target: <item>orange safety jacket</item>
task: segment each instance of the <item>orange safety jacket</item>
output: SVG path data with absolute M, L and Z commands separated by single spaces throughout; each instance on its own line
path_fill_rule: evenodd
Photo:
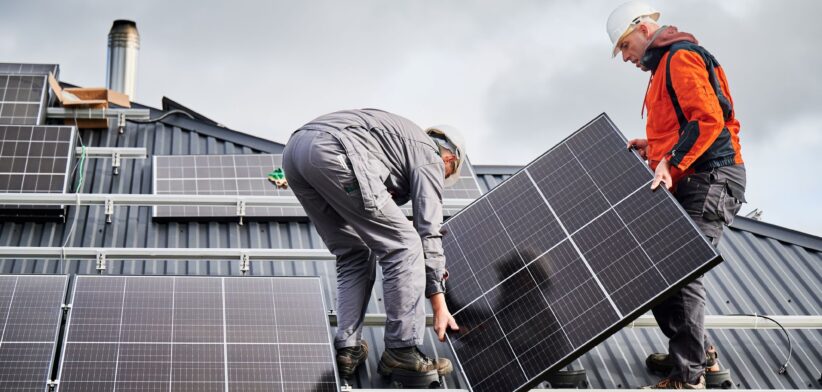
M 661 158 L 667 158 L 670 164 L 674 185 L 682 177 L 694 171 L 709 170 L 713 168 L 743 163 L 739 139 L 740 123 L 735 117 L 732 100 L 725 73 L 712 54 L 697 44 L 695 39 L 690 34 L 677 32 L 675 27 L 665 26 L 653 38 L 660 38 L 655 46 L 653 40 L 642 60 L 643 65 L 653 72 L 645 99 L 648 110 L 646 129 L 648 144 L 647 155 L 651 168 L 655 169 Z

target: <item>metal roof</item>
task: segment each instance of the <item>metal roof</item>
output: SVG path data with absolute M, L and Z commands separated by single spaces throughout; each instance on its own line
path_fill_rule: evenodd
M 708 310 L 712 315 L 749 312 L 794 315 L 822 315 L 822 239 L 775 226 L 740 218 L 727 232 L 719 248 L 727 261 L 706 275 L 706 285 L 710 293 Z M 121 247 L 324 248 L 321 240 L 310 222 L 247 222 L 241 226 L 234 222 L 157 223 L 152 220 L 150 207 L 117 207 L 111 224 L 106 224 L 103 207 L 77 207 L 71 206 L 67 223 L 0 222 L 0 246 L 63 246 L 75 221 L 75 233 L 65 246 L 86 247 Z M 720 349 L 720 361 L 731 367 L 740 388 L 818 388 L 822 358 L 822 330 L 791 330 L 794 341 L 794 356 L 787 376 L 776 375 L 775 370 L 787 353 L 779 330 L 713 330 L 709 333 Z M 142 124 L 129 122 L 122 136 L 113 128 L 109 130 L 84 130 L 80 133 L 86 146 L 109 147 L 145 147 L 149 155 L 277 153 L 283 151 L 281 144 L 173 113 L 161 121 Z M 662 335 L 651 329 L 625 329 L 574 362 L 570 367 L 587 369 L 590 386 L 596 388 L 617 388 L 636 387 L 654 380 L 644 369 L 644 358 L 649 350 L 664 350 Z M 113 175 L 109 158 L 88 160 L 84 192 L 151 194 L 152 159 L 123 161 L 119 175 Z M 186 275 L 239 275 L 239 260 L 225 261 L 134 260 L 108 262 L 107 274 Z M 250 275 L 321 276 L 327 304 L 335 304 L 335 266 L 329 261 L 253 261 Z M 95 261 L 19 260 L 0 260 L 0 273 L 59 273 L 96 274 Z M 374 352 L 353 386 L 359 388 L 380 388 L 386 385 L 376 372 L 377 354 L 383 350 L 382 327 L 368 327 L 363 335 Z M 487 191 L 516 171 L 517 166 L 475 166 L 480 184 Z M 435 342 L 430 332 L 426 338 L 424 350 L 431 355 L 452 357 L 447 345 Z M 368 313 L 384 313 L 381 286 L 378 280 L 369 304 Z M 460 374 L 456 373 L 445 381 L 448 388 L 467 388 Z M 164 113 L 150 107 L 152 119 Z

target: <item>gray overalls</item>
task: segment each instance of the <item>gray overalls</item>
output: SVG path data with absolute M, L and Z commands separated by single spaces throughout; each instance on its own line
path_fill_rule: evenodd
M 336 348 L 359 346 L 364 316 L 374 281 L 377 261 L 382 267 L 384 300 L 387 317 L 385 335 L 385 347 L 394 348 L 421 345 L 425 327 L 424 298 L 444 291 L 445 265 L 440 232 L 442 221 L 442 192 L 444 177 L 444 164 L 434 143 L 419 126 L 400 116 L 374 109 L 364 109 L 331 113 L 317 118 L 293 133 L 283 152 L 283 165 L 288 183 L 328 248 L 336 257 L 338 301 L 338 327 L 335 343 Z M 413 206 L 413 225 L 398 206 L 410 200 Z

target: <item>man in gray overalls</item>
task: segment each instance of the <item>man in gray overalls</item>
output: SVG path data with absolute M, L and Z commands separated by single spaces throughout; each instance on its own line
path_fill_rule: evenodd
M 424 131 L 408 119 L 376 109 L 362 109 L 336 112 L 319 117 L 294 132 L 284 150 L 283 164 L 287 181 L 328 248 L 336 257 L 338 301 L 338 327 L 335 339 L 338 367 L 343 378 L 350 378 L 367 356 L 368 348 L 361 336 L 364 317 L 374 281 L 377 261 L 382 268 L 384 301 L 387 316 L 384 335 L 386 349 L 381 358 L 378 370 L 384 376 L 396 375 L 425 377 L 449 374 L 453 368 L 447 359 L 432 360 L 416 347 L 422 344 L 425 327 L 424 296 L 430 299 L 434 314 L 434 328 L 440 341 L 444 341 L 446 328 L 458 328 L 444 300 L 446 273 L 440 230 L 443 218 L 442 189 L 457 182 L 465 154 L 462 139 L 456 130 L 447 126 L 434 127 Z M 413 207 L 413 225 L 398 206 L 410 200 Z

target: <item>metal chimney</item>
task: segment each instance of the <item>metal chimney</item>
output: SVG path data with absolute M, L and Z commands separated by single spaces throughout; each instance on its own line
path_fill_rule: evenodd
M 140 37 L 135 22 L 128 20 L 115 20 L 108 35 L 108 48 L 106 82 L 108 88 L 115 91 L 121 92 L 129 96 L 130 100 L 134 100 L 137 64 Z

